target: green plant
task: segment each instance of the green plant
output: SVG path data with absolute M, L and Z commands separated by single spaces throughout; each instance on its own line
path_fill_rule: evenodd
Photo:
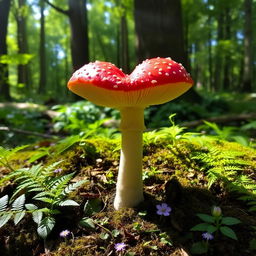
M 0 227 L 4 225 L 13 217 L 15 226 L 22 220 L 26 213 L 32 213 L 33 220 L 38 225 L 37 232 L 39 236 L 45 239 L 53 229 L 56 221 L 54 216 L 61 213 L 60 208 L 68 206 L 79 206 L 79 204 L 73 200 L 68 199 L 68 195 L 87 181 L 85 180 L 78 181 L 74 183 L 70 183 L 74 173 L 61 176 L 56 175 L 54 171 L 59 163 L 59 161 L 47 167 L 45 167 L 40 164 L 32 166 L 31 168 L 23 168 L 15 171 L 8 175 L 8 179 L 12 179 L 17 185 L 16 189 L 9 200 L 8 194 L 0 199 Z M 33 203 L 25 204 L 25 201 L 28 194 Z M 9 202 L 9 208 L 8 205 L 8 200 Z
M 237 218 L 231 217 L 224 217 L 220 208 L 215 206 L 212 209 L 211 215 L 201 213 L 196 215 L 205 222 L 198 224 L 190 229 L 192 230 L 190 231 L 199 231 L 206 232 L 210 234 L 215 233 L 215 231 L 218 235 L 218 232 L 222 233 L 223 235 L 233 239 L 237 241 L 237 237 L 234 231 L 229 226 L 235 225 L 241 223 Z
M 158 172 L 157 167 L 153 167 L 151 166 L 150 166 L 148 171 L 148 169 L 142 172 L 142 179 L 145 180 L 151 178 L 149 177 L 153 177 L 157 174 L 159 174 L 163 173 L 163 171 L 159 171 Z
M 22 145 L 24 146 L 20 146 L 12 149 L 6 149 L 0 146 L 0 164 L 4 166 L 8 169 L 12 171 L 14 171 L 14 170 L 11 165 L 10 162 L 11 158 L 19 151 L 27 147 L 27 145 Z M 1 185 L 1 181 L 0 179 L 0 183 Z
M 65 131 L 74 134 L 81 132 L 81 131 L 85 133 L 89 132 L 93 128 L 90 124 L 96 123 L 98 127 L 93 127 L 99 129 L 99 124 L 101 125 L 103 120 L 103 122 L 108 118 L 112 116 L 113 112 L 110 108 L 106 108 L 97 106 L 87 101 L 80 101 L 69 105 L 57 105 L 51 108 L 59 113 L 53 120 L 54 124 L 53 128 L 56 132 Z
M 242 171 L 252 169 L 253 163 L 250 159 L 247 159 L 246 155 L 250 153 L 246 152 L 248 151 L 253 154 L 254 151 L 235 144 L 230 144 L 233 146 L 227 150 L 223 150 L 224 141 L 217 140 L 213 138 L 207 139 L 203 142 L 202 138 L 197 138 L 200 139 L 203 144 L 205 150 L 203 151 L 194 152 L 192 159 L 199 161 L 202 166 L 202 169 L 206 171 L 208 179 L 208 186 L 210 189 L 212 185 L 218 181 L 221 181 L 229 191 L 233 191 L 237 193 L 239 199 L 244 201 L 248 203 L 250 207 L 249 210 L 254 212 L 256 209 L 256 185 L 254 179 L 250 177 L 249 172 L 245 173 Z

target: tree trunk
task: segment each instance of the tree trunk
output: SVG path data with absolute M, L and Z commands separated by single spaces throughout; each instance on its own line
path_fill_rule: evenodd
M 69 17 L 70 24 L 71 30 L 71 51 L 73 71 L 78 69 L 85 64 L 89 62 L 89 47 L 88 32 L 87 11 L 86 6 L 87 0 L 68 0 L 69 9 L 65 10 L 53 4 L 47 0 L 43 0 L 57 11 Z
M 137 40 L 137 47 L 136 45 L 138 62 L 140 62 L 148 58 L 159 57 L 166 57 L 170 56 L 174 61 L 181 62 L 189 72 L 188 59 L 185 48 L 183 33 L 182 19 L 181 0 L 135 0 L 134 4 L 135 28 Z M 192 102 L 200 102 L 202 99 L 194 89 L 191 89 L 180 98 Z
M 126 14 L 126 7 L 119 1 L 118 0 L 118 5 L 122 10 L 122 12 L 120 18 L 119 32 L 119 36 L 118 41 L 119 41 L 118 46 L 119 65 L 125 73 L 130 73 L 129 60 L 129 49 L 128 34 L 128 30 Z
M 23 54 L 28 53 L 28 43 L 27 36 L 26 21 L 27 17 L 26 16 L 26 12 L 24 15 L 23 9 L 26 5 L 26 0 L 18 0 L 18 7 L 16 19 L 17 21 L 18 44 L 18 52 L 19 54 Z M 24 84 L 26 89 L 29 90 L 31 85 L 30 82 L 30 77 L 29 64 L 23 65 L 19 64 L 21 65 L 18 65 L 18 84 Z
M 224 39 L 223 25 L 224 21 L 223 17 L 223 13 L 221 12 L 218 17 L 217 40 L 216 52 L 215 61 L 214 80 L 214 91 L 221 91 L 222 89 L 222 78 L 223 70 L 222 72 L 223 64 L 223 59 L 222 52 L 220 48 L 220 41 Z
M 231 56 L 230 56 L 229 52 L 227 52 L 225 53 L 224 62 L 224 69 L 223 80 L 223 84 L 226 90 L 232 89 L 231 86 L 231 76 L 230 74 L 232 66 Z M 231 25 L 232 27 L 231 20 L 231 11 L 229 7 L 226 7 L 225 12 L 225 40 L 231 40 Z
M 73 69 L 75 70 L 79 68 L 85 64 L 89 62 L 89 49 L 88 30 L 87 17 L 86 0 L 69 0 L 69 14 L 71 29 L 71 52 L 73 65 Z
M 212 91 L 213 85 L 213 63 L 212 46 L 212 14 L 210 9 L 208 8 L 208 17 L 207 21 L 208 27 L 208 61 L 208 68 L 209 76 L 208 87 L 208 91 Z M 209 0 L 207 2 L 208 7 L 209 5 Z
M 46 61 L 45 42 L 45 15 L 44 17 L 45 4 L 43 0 L 40 0 L 40 12 L 41 16 L 40 21 L 40 48 L 39 52 L 40 60 L 40 77 L 39 84 L 38 93 L 44 93 L 46 90 Z
M 146 58 L 159 57 L 172 57 L 175 61 L 180 62 L 187 68 L 187 57 L 185 51 L 182 26 L 182 19 L 181 4 L 180 0 L 174 0 L 170 1 L 166 0 L 135 0 L 135 27 L 137 39 L 137 55 L 139 63 Z
M 253 67 L 253 49 L 252 45 L 253 41 L 253 37 L 252 32 L 253 34 L 252 27 L 252 7 L 253 1 L 251 0 L 244 0 L 244 11 L 245 15 L 244 30 L 244 57 L 243 64 L 244 62 L 243 68 L 243 72 L 242 91 L 245 92 L 251 92 L 252 90 Z
M 7 43 L 6 39 L 7 37 L 8 19 L 10 10 L 10 6 L 11 0 L 1 0 L 0 3 L 0 57 L 3 55 L 7 55 Z M 1 64 L 0 62 L 0 97 L 4 99 L 9 100 L 11 99 L 10 94 L 10 89 L 9 80 L 8 75 L 9 77 L 8 69 L 8 65 L 6 64 Z

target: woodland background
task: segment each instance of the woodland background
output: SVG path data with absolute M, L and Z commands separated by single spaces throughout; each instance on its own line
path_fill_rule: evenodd
M 188 71 L 190 71 L 195 82 L 195 88 L 207 93 L 250 93 L 255 91 L 256 85 L 255 75 L 256 67 L 256 40 L 255 33 L 256 27 L 255 0 L 235 0 L 229 1 L 215 0 L 90 0 L 0 0 L 0 99 L 4 101 L 28 101 L 45 103 L 52 102 L 67 102 L 75 98 L 66 90 L 66 83 L 74 70 L 91 61 L 100 60 L 112 62 L 127 72 L 132 71 L 136 64 L 147 58 L 159 56 L 164 57 L 172 57 L 175 61 L 182 62 Z M 192 90 L 187 96 L 189 101 L 198 100 L 199 95 Z

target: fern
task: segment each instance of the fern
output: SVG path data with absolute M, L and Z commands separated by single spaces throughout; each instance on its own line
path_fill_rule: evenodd
M 11 173 L 8 178 L 13 180 L 17 185 L 16 189 L 10 199 L 8 195 L 4 196 L 0 199 L 0 227 L 4 226 L 12 217 L 15 225 L 17 225 L 24 217 L 28 213 L 32 214 L 33 221 L 38 225 L 37 231 L 39 236 L 45 239 L 54 227 L 55 223 L 55 219 L 53 216 L 60 213 L 59 207 L 75 206 L 79 206 L 79 204 L 73 200 L 67 198 L 68 195 L 87 181 L 83 180 L 74 183 L 70 183 L 75 173 L 74 172 L 63 176 L 54 176 L 54 170 L 60 162 L 57 162 L 45 168 L 42 164 L 35 165 L 30 168 L 25 168 L 19 169 Z M 25 195 L 29 195 L 35 203 L 31 203 L 25 204 Z M 41 202 L 39 205 L 43 208 L 39 208 L 36 204 L 37 200 Z M 9 202 L 9 208 L 8 205 L 8 200 Z
M 256 190 L 256 185 L 255 181 L 248 176 L 243 173 L 245 169 L 251 168 L 253 164 L 251 160 L 246 158 L 247 153 L 245 150 L 241 150 L 241 146 L 236 147 L 228 148 L 228 150 L 222 150 L 228 146 L 226 145 L 221 145 L 225 142 L 221 141 L 212 139 L 210 140 L 205 140 L 204 145 L 204 151 L 196 152 L 193 159 L 198 161 L 203 167 L 207 174 L 208 178 L 208 187 L 210 188 L 216 181 L 221 181 L 229 191 L 237 192 L 240 196 L 239 199 L 246 201 L 250 206 L 249 210 L 256 210 Z M 231 143 L 228 145 L 236 145 Z

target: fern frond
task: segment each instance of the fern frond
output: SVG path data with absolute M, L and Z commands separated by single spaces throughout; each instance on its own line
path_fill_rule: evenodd
M 9 198 L 8 200 L 8 195 L 6 195 L 0 198 L 0 212 L 2 212 L 6 210 L 7 208 L 8 202 Z
M 24 194 L 20 196 L 12 203 L 12 211 L 19 211 L 23 210 L 25 202 L 25 194 Z
M 70 184 L 66 187 L 65 187 L 61 193 L 62 195 L 66 195 L 76 190 L 77 188 L 86 183 L 90 181 L 87 180 L 82 180 L 78 181 L 72 184 Z
M 47 186 L 48 186 L 49 190 L 56 194 L 57 195 L 59 195 L 63 189 L 64 188 L 65 188 L 74 175 L 74 173 L 71 173 L 63 176 L 59 176 L 52 179 Z

